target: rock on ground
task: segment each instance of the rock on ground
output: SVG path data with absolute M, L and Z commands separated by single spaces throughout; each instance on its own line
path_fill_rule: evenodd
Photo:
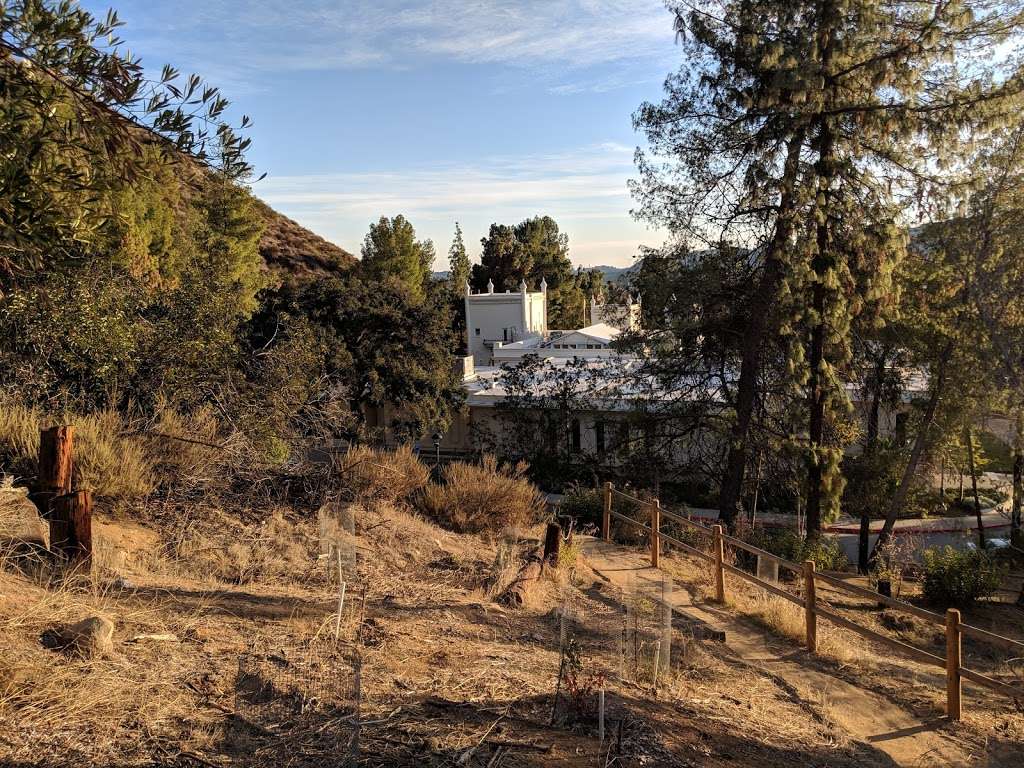
M 42 642 L 47 648 L 72 652 L 87 658 L 107 656 L 113 653 L 113 638 L 114 624 L 109 618 L 99 615 L 94 615 L 60 629 L 50 630 L 43 634 Z
M 28 555 L 35 554 L 49 549 L 49 528 L 47 522 L 40 516 L 36 507 L 28 498 L 27 488 L 14 487 L 10 476 L 0 479 L 0 546 L 11 555 Z

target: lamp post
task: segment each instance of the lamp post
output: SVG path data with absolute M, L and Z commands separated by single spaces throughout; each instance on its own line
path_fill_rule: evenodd
M 435 468 L 439 467 L 440 453 L 440 448 L 442 436 L 439 432 L 435 432 L 432 436 L 433 444 L 435 451 Z

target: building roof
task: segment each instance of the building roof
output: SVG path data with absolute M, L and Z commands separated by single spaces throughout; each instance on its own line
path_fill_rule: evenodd
M 614 338 L 621 334 L 621 330 L 605 323 L 599 323 L 568 332 L 561 337 L 576 334 L 585 336 L 606 344 L 610 343 Z

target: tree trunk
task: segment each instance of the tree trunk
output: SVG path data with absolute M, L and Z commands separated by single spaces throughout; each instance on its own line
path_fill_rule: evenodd
M 747 322 L 742 341 L 740 370 L 735 403 L 736 419 L 730 431 L 727 459 L 721 484 L 719 501 L 720 519 L 731 531 L 735 528 L 746 465 L 749 432 L 755 408 L 758 382 L 761 371 L 763 345 L 768 331 L 772 308 L 785 275 L 782 255 L 790 240 L 796 201 L 795 192 L 800 156 L 804 142 L 804 131 L 799 131 L 788 143 L 778 216 L 772 240 L 766 254 L 763 272 L 752 299 Z
M 812 333 L 809 360 L 811 371 L 808 400 L 809 404 L 809 441 L 806 518 L 806 538 L 810 540 L 820 537 L 824 469 L 821 451 L 824 441 L 825 407 L 824 387 L 821 380 L 820 369 L 824 359 L 825 329 L 822 321 L 813 328 Z M 825 289 L 821 283 L 816 283 L 814 287 L 813 308 L 819 318 L 823 316 L 825 309 Z
M 871 401 L 867 425 L 866 444 L 871 447 L 877 443 L 879 432 L 882 388 L 885 371 L 885 362 L 888 355 L 883 351 L 876 357 L 874 374 L 873 376 Z
M 1011 514 L 1011 542 L 1016 546 L 1022 546 L 1021 536 L 1022 520 L 1022 497 L 1024 497 L 1024 413 L 1017 415 L 1014 449 L 1012 499 Z
M 858 572 L 866 575 L 869 571 L 869 548 L 870 526 L 870 515 L 866 510 L 861 513 L 858 546 Z
M 981 551 L 985 551 L 986 540 L 982 516 L 982 512 L 978 493 L 972 430 L 969 424 L 964 429 L 964 437 L 967 444 L 968 464 L 968 468 L 971 479 L 974 504 L 978 530 L 979 547 Z
M 819 203 L 815 205 L 816 221 L 816 252 L 811 265 L 815 278 L 812 293 L 812 304 L 814 324 L 811 330 L 810 348 L 808 358 L 810 373 L 808 385 L 808 428 L 809 436 L 806 518 L 806 536 L 809 541 L 820 537 L 822 520 L 824 463 L 823 455 L 826 408 L 825 382 L 823 372 L 826 356 L 826 282 L 830 269 L 835 266 L 829 224 L 832 184 L 836 175 L 835 162 L 835 127 L 830 116 L 822 114 L 815 119 L 819 127 L 817 141 L 818 156 L 815 165 Z M 819 11 L 817 37 L 822 57 L 821 66 L 830 100 L 835 98 L 835 85 L 831 77 L 832 63 L 835 50 L 835 40 L 832 1 L 824 0 Z
M 945 492 L 946 470 L 946 459 L 944 455 L 942 456 L 940 468 L 940 496 L 939 511 L 945 511 Z
M 884 524 L 870 556 L 869 564 L 873 566 L 881 549 L 889 541 L 897 517 L 906 497 L 927 443 L 928 433 L 945 388 L 947 362 L 953 347 L 953 341 L 948 341 L 939 358 L 937 372 L 925 411 L 921 427 L 915 439 L 910 456 L 899 485 L 888 507 Z
M 885 364 L 888 357 L 888 352 L 884 348 L 876 357 L 872 385 L 871 403 L 868 415 L 867 435 L 865 451 L 873 453 L 877 448 L 879 431 L 882 389 L 885 372 Z M 858 544 L 858 572 L 866 575 L 869 571 L 870 526 L 871 518 L 869 508 L 865 505 L 861 511 Z

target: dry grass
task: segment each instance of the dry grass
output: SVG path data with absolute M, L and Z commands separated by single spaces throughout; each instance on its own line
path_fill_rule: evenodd
M 544 501 L 540 493 L 526 477 L 527 466 L 521 463 L 515 466 L 501 466 L 494 457 L 488 455 L 478 464 L 455 462 L 445 466 L 442 485 L 429 484 L 423 493 L 422 506 L 426 514 L 458 532 L 471 533 L 498 532 L 507 528 L 528 528 L 537 522 L 543 513 Z
M 219 424 L 212 411 L 202 410 L 187 416 L 177 413 L 165 404 L 159 404 L 150 418 L 130 417 L 109 409 L 86 414 L 49 413 L 36 406 L 26 405 L 13 396 L 0 396 L 0 471 L 28 478 L 36 474 L 40 429 L 57 424 L 71 424 L 75 427 L 74 442 L 74 474 L 76 487 L 92 489 L 96 495 L 111 499 L 130 499 L 143 497 L 153 492 L 161 482 L 171 480 L 177 485 L 193 485 L 207 481 L 218 473 L 224 454 L 219 444 Z
M 236 518 L 220 510 L 209 510 L 204 517 L 183 525 L 167 551 L 178 572 L 200 572 L 217 581 L 233 584 L 265 584 L 303 583 L 327 573 L 316 570 L 316 559 L 319 552 L 319 534 L 312 520 L 288 520 L 284 510 L 278 509 L 256 524 L 245 525 Z
M 174 761 L 179 752 L 199 755 L 206 764 L 258 765 L 273 762 L 267 748 L 298 744 L 303 733 L 270 736 L 241 731 L 210 704 L 231 706 L 239 655 L 260 637 L 283 649 L 312 636 L 332 618 L 334 589 L 304 579 L 315 559 L 315 521 L 281 513 L 265 523 L 244 526 L 224 511 L 198 510 L 179 538 L 182 555 L 194 544 L 230 550 L 231 543 L 273 547 L 272 538 L 298 543 L 301 552 L 274 555 L 266 560 L 295 561 L 297 568 L 275 571 L 273 563 L 248 569 L 253 579 L 243 588 L 212 586 L 216 555 L 194 551 L 176 565 L 181 572 L 140 570 L 130 577 L 145 586 L 144 595 L 69 587 L 50 591 L 1 574 L 0 668 L 0 761 L 36 761 L 41 748 L 61 757 L 54 764 L 143 764 Z M 597 744 L 592 729 L 549 727 L 553 683 L 559 668 L 559 626 L 552 609 L 570 602 L 574 608 L 571 632 L 585 647 L 586 670 L 614 674 L 622 622 L 612 591 L 579 562 L 572 580 L 540 582 L 528 606 L 513 612 L 481 599 L 483 589 L 510 577 L 520 562 L 521 533 L 507 530 L 495 545 L 480 536 L 453 534 L 399 504 L 353 508 L 361 555 L 348 618 L 361 614 L 362 586 L 367 589 L 363 682 L 366 758 L 374 763 L 404 767 L 424 764 L 425 748 L 452 765 L 505 710 L 504 738 L 554 744 L 551 755 L 536 755 L 536 763 L 578 768 L 593 765 Z M 838 766 L 863 765 L 835 745 L 827 728 L 812 720 L 770 682 L 712 656 L 701 643 L 676 633 L 670 670 L 661 676 L 657 698 L 643 685 L 609 683 L 608 703 L 622 723 L 627 764 L 669 764 L 665 744 L 683 762 L 729 753 L 729 765 L 793 764 L 788 745 L 800 744 Z M 61 657 L 38 646 L 42 629 L 93 613 L 107 613 L 116 623 L 114 658 L 54 664 Z M 183 642 L 160 646 L 123 642 L 140 632 L 175 632 Z M 446 710 L 429 703 L 434 697 L 456 703 Z M 338 750 L 325 741 L 324 762 Z M 256 586 L 266 577 L 274 587 Z
M 76 485 L 93 489 L 107 497 L 134 497 L 147 495 L 155 488 L 156 480 L 153 466 L 139 441 L 125 436 L 126 425 L 118 412 L 106 410 L 83 416 L 47 414 L 37 407 L 24 405 L 13 397 L 1 397 L 0 402 L 0 459 L 9 473 L 30 476 L 35 475 L 40 429 L 58 423 L 72 423 L 75 427 L 75 455 L 74 470 Z
M 24 582 L 7 581 L 0 616 L 0 729 L 11 736 L 7 758 L 35 763 L 49 743 L 61 744 L 58 754 L 68 754 L 76 748 L 93 753 L 132 749 L 128 739 L 141 722 L 158 725 L 194 715 L 188 696 L 174 682 L 175 666 L 160 662 L 158 648 L 137 648 L 152 659 L 126 658 L 120 651 L 107 658 L 82 659 L 42 648 L 38 639 L 43 632 L 94 614 L 112 618 L 121 637 L 142 632 L 187 632 L 191 618 L 178 616 L 171 626 L 158 604 L 129 606 L 115 599 L 114 595 L 94 586 L 73 582 L 34 588 Z
M 413 453 L 410 447 L 404 446 L 393 451 L 381 450 L 365 446 L 357 446 L 350 449 L 337 463 L 337 471 L 341 485 L 352 498 L 365 505 L 378 502 L 391 503 L 408 500 L 427 485 L 429 478 L 429 470 Z
M 745 589 L 738 589 L 731 585 L 727 595 L 727 603 L 776 634 L 802 645 L 806 640 L 805 614 L 802 607 L 778 597 L 762 592 L 750 592 Z M 818 654 L 844 665 L 857 663 L 863 658 L 854 642 L 844 633 L 832 629 L 819 619 L 817 627 Z

